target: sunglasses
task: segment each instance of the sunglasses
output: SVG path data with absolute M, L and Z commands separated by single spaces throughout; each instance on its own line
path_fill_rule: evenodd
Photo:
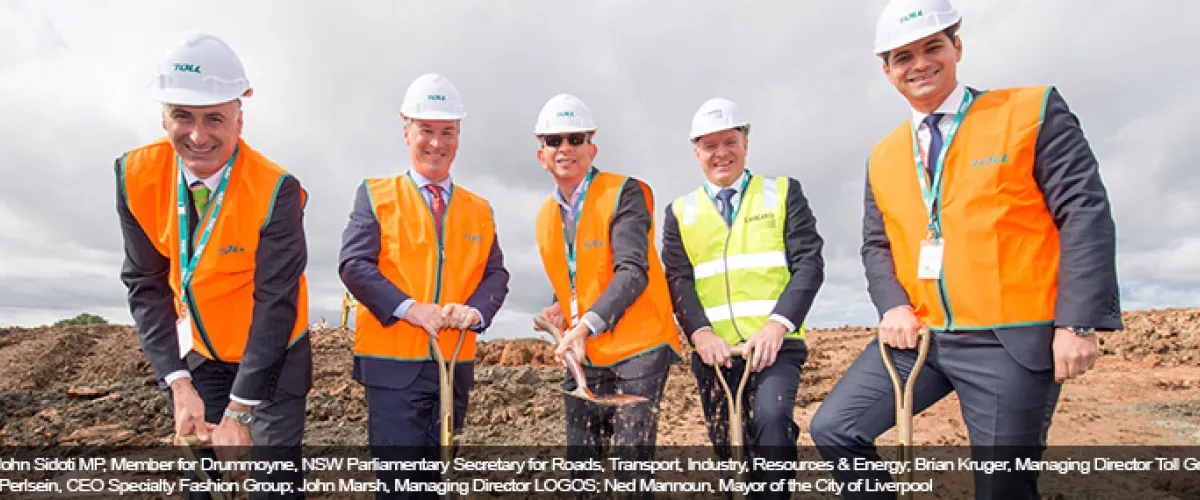
M 574 133 L 566 136 L 556 135 L 552 135 L 542 136 L 541 139 L 546 146 L 553 147 L 557 147 L 561 146 L 564 139 L 572 146 L 578 146 L 586 143 L 589 139 L 587 134 L 579 133 Z

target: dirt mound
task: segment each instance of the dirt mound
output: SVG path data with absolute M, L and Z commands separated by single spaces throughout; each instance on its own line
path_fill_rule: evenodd
M 164 441 L 171 432 L 170 411 L 139 348 L 135 329 L 128 326 L 102 326 L 0 330 L 0 401 L 0 445 L 45 445 L 65 443 L 114 443 L 147 444 Z M 1102 335 L 1102 357 L 1095 372 L 1065 387 L 1055 422 L 1066 420 L 1066 426 L 1095 427 L 1090 432 L 1050 434 L 1065 444 L 1153 444 L 1181 439 L 1200 441 L 1200 412 L 1177 410 L 1200 399 L 1200 308 L 1125 313 L 1126 330 Z M 479 344 L 474 390 L 461 442 L 468 444 L 562 444 L 564 424 L 562 396 L 559 391 L 565 372 L 553 362 L 553 345 L 543 339 L 485 340 Z M 367 414 L 363 387 L 351 380 L 353 338 L 345 328 L 313 329 L 315 381 L 308 402 L 306 441 L 312 444 L 365 444 Z M 795 417 L 802 430 L 802 443 L 808 443 L 807 426 L 812 414 L 873 335 L 872 329 L 845 327 L 809 331 L 809 353 L 795 407 Z M 672 368 L 660 409 L 659 443 L 666 445 L 705 444 L 709 441 L 689 364 L 690 352 L 685 352 L 682 362 Z M 917 418 L 918 437 L 928 444 L 963 444 L 967 438 L 953 395 Z M 1140 428 L 1129 421 L 1146 422 Z
M 1111 354 L 1126 360 L 1143 360 L 1147 366 L 1200 366 L 1200 308 L 1186 308 L 1127 312 L 1122 315 L 1126 330 L 1102 335 L 1102 354 Z

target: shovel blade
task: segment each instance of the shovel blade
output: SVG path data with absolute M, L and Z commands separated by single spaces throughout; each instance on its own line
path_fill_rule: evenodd
M 640 403 L 648 401 L 645 397 L 635 395 L 623 394 L 617 395 L 597 396 L 582 388 L 578 388 L 572 391 L 560 390 L 563 394 L 604 406 L 617 406 Z

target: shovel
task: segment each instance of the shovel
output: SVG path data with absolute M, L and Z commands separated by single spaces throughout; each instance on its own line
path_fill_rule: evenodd
M 200 481 L 210 483 L 215 481 L 201 465 L 200 461 L 195 455 L 193 451 L 193 447 L 200 447 L 207 444 L 194 435 L 180 436 L 176 435 L 175 444 L 182 447 L 182 453 L 186 459 L 194 465 L 193 469 Z M 221 491 L 210 491 L 210 497 L 214 500 L 231 500 L 233 497 L 232 493 L 227 497 Z M 221 473 L 220 482 L 228 482 L 229 478 L 227 473 Z
M 895 396 L 897 439 L 897 459 L 907 464 L 905 471 L 899 475 L 902 482 L 911 482 L 913 475 L 913 464 L 914 460 L 912 447 L 913 431 L 912 425 L 913 417 L 913 392 L 916 380 L 927 356 L 931 337 L 930 331 L 926 328 L 922 328 L 918 333 L 921 338 L 918 348 L 918 357 L 902 389 L 900 376 L 895 367 L 887 347 L 883 342 L 879 342 L 882 357 L 892 382 Z M 899 498 L 911 498 L 911 491 L 902 490 Z
M 592 402 L 599 405 L 616 406 L 639 403 L 648 401 L 646 397 L 626 394 L 619 394 L 599 396 L 593 393 L 588 387 L 580 364 L 574 358 L 569 350 L 563 356 L 564 363 L 575 380 L 577 387 L 571 391 L 563 391 L 566 395 Z M 563 342 L 560 330 L 540 316 L 534 316 L 534 322 L 537 329 L 548 332 L 555 340 L 556 344 Z
M 743 397 L 745 388 L 750 375 L 744 371 L 736 393 L 731 391 L 719 367 L 714 365 L 713 368 L 724 391 L 728 407 L 729 422 L 728 431 L 728 439 L 734 462 L 739 464 L 744 460 L 743 423 L 742 419 L 743 407 Z M 731 346 L 730 350 L 733 357 L 745 357 L 744 343 Z M 739 468 L 735 475 L 738 481 L 742 481 L 744 478 Z
M 450 360 L 446 362 L 440 350 L 435 337 L 429 336 L 429 345 L 438 366 L 440 403 L 439 407 L 440 429 L 440 439 L 442 460 L 448 462 L 452 460 L 453 451 L 452 447 L 453 441 L 454 375 L 456 361 L 467 333 L 467 329 L 460 329 L 457 343 Z

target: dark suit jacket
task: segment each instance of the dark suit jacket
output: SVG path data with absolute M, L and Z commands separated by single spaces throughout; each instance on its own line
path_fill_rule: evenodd
M 366 186 L 362 184 L 358 189 L 350 219 L 343 234 L 343 242 L 340 254 L 339 275 L 349 291 L 382 325 L 388 326 L 400 320 L 392 315 L 395 309 L 411 296 L 382 275 L 379 269 L 378 257 L 380 252 L 380 228 L 374 212 Z M 481 282 L 464 305 L 478 309 L 483 317 L 484 325 L 490 325 L 508 293 L 509 274 L 504 266 L 498 238 L 495 236 Z M 420 363 L 355 357 L 354 378 L 368 385 L 398 389 L 402 389 L 410 385 L 420 371 Z M 480 332 L 484 330 L 477 327 L 475 331 Z
M 1047 97 L 1042 125 L 1037 138 L 1033 174 L 1044 195 L 1045 203 L 1059 230 L 1061 251 L 1055 319 L 1053 326 L 1043 325 L 996 329 L 996 335 L 1018 362 L 1032 371 L 1053 368 L 1051 345 L 1055 326 L 1093 327 L 1099 330 L 1117 330 L 1122 328 L 1118 285 L 1115 262 L 1115 228 L 1105 187 L 1099 174 L 1099 167 L 1077 119 L 1057 90 L 1052 90 Z M 896 277 L 894 261 L 881 214 L 876 204 L 868 175 L 864 199 L 863 242 L 861 253 L 868 283 L 868 290 L 880 316 L 895 307 L 912 303 Z M 976 96 L 980 91 L 968 88 Z
M 792 277 L 778 298 L 772 313 L 785 317 L 800 329 L 824 280 L 823 241 L 817 230 L 815 217 L 798 180 L 789 178 L 785 220 L 783 227 L 787 262 Z M 669 203 L 665 210 L 662 254 L 667 278 L 677 319 L 689 339 L 699 328 L 712 327 L 695 290 L 694 269 L 684 248 L 679 229 L 679 224 Z M 755 332 L 743 332 L 749 336 Z M 707 197 L 700 202 L 708 202 Z
M 230 392 L 240 399 L 268 401 L 273 393 L 289 349 L 288 343 L 298 315 L 299 281 L 307 265 L 307 249 L 303 221 L 302 187 L 297 179 L 288 175 L 280 185 L 270 220 L 260 232 L 260 242 L 255 256 L 253 316 L 246 347 Z M 117 183 L 117 208 L 124 240 L 125 257 L 120 277 L 127 288 L 131 314 L 138 328 L 140 343 L 159 381 L 172 372 L 192 368 L 206 360 L 193 352 L 184 360 L 179 359 L 175 325 L 178 318 L 168 280 L 172 265 L 179 265 L 157 251 L 129 209 L 122 184 L 121 158 L 114 164 Z M 199 218 L 193 208 L 190 212 L 190 225 L 195 227 Z M 306 334 L 300 342 L 310 342 Z M 173 211 L 175 207 L 162 207 Z

